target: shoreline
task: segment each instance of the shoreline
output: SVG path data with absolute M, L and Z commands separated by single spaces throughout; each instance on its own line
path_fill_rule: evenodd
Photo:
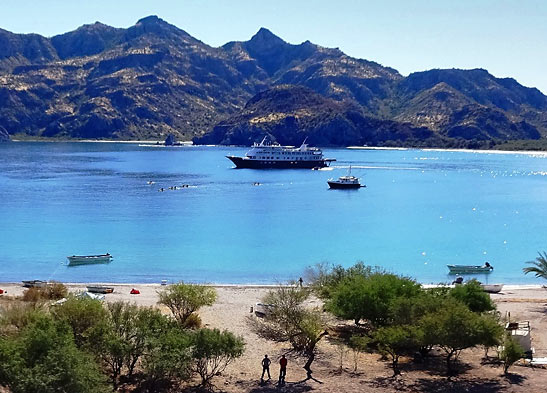
M 50 283 L 57 282 L 61 283 L 70 288 L 73 287 L 80 287 L 100 285 L 118 287 L 154 287 L 164 287 L 178 282 L 168 282 L 164 285 L 160 283 L 140 283 L 136 282 L 130 283 L 104 282 L 100 281 L 94 282 L 62 282 L 51 280 Z M 278 283 L 266 284 L 260 284 L 214 283 L 202 283 L 186 282 L 189 284 L 203 285 L 204 286 L 218 288 L 265 289 L 269 289 L 288 286 L 292 286 L 293 284 L 286 283 L 282 284 Z M 547 295 L 547 282 L 544 284 L 503 284 L 503 290 L 545 290 Z M 0 282 L 0 288 L 5 287 L 11 287 L 18 286 L 23 288 L 22 281 L 18 281 L 14 282 Z M 425 289 L 440 287 L 444 285 L 418 283 Z M 445 286 L 450 286 L 453 284 L 448 284 Z
M 323 146 L 318 146 L 322 149 L 330 149 L 371 150 L 405 151 L 410 150 L 440 152 L 462 152 L 466 153 L 497 154 L 513 154 L 536 155 L 547 157 L 547 150 L 514 150 L 492 149 L 465 149 L 434 147 L 393 147 L 371 146 L 341 146 L 337 147 Z M 146 144 L 155 145 L 159 142 L 161 146 L 162 141 L 154 140 L 105 140 L 85 139 L 81 140 L 65 139 L 56 140 L 38 139 L 11 139 L 11 142 L 34 142 L 61 143 L 111 143 L 134 144 Z M 215 147 L 248 147 L 250 146 L 228 145 L 196 145 L 191 141 L 178 141 L 179 144 L 185 145 Z

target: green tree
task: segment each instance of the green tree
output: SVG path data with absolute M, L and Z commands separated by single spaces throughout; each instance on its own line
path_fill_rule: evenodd
M 74 336 L 76 345 L 79 347 L 93 346 L 93 340 L 90 340 L 90 336 L 94 334 L 92 330 L 102 327 L 106 325 L 107 312 L 100 301 L 92 299 L 84 298 L 69 297 L 63 304 L 55 306 L 51 308 L 52 315 L 58 320 L 67 322 L 72 329 Z
M 503 330 L 496 319 L 492 315 L 486 314 L 482 315 L 473 312 L 464 304 L 454 299 L 449 298 L 444 301 L 443 306 L 434 313 L 426 314 L 421 320 L 419 325 L 424 334 L 423 341 L 423 345 L 437 345 L 446 352 L 446 360 L 447 372 L 450 376 L 453 371 L 452 362 L 457 359 L 462 350 L 480 345 L 489 345 L 496 340 L 500 338 Z
M 184 328 L 188 318 L 194 313 L 204 306 L 210 306 L 214 304 L 217 296 L 215 289 L 207 286 L 192 284 L 181 283 L 171 285 L 167 288 L 159 292 L 159 303 L 168 307 L 175 318 Z
M 474 280 L 470 280 L 465 284 L 456 286 L 449 291 L 449 295 L 463 303 L 473 312 L 477 312 L 480 313 L 494 310 L 495 306 L 488 293 L 483 290 L 478 281 Z
M 71 328 L 66 322 L 53 320 L 49 315 L 43 314 L 32 322 L 23 328 L 18 335 L 8 338 L 0 338 L 0 385 L 6 386 L 14 393 L 42 392 L 47 393 L 61 392 L 97 393 L 108 391 L 104 378 L 92 357 L 79 350 L 75 344 Z
M 223 372 L 228 365 L 243 354 L 244 350 L 244 340 L 240 337 L 236 337 L 233 333 L 216 329 L 210 329 L 202 328 L 195 332 L 193 336 L 193 351 L 192 355 L 195 360 L 195 370 L 200 376 L 202 380 L 201 382 L 202 386 L 210 386 L 212 378 L 216 375 Z
M 539 256 L 533 261 L 529 261 L 525 263 L 533 265 L 532 267 L 523 268 L 524 273 L 526 274 L 530 273 L 534 273 L 535 277 L 547 279 L 547 252 L 544 251 L 543 254 L 540 252 L 538 252 Z
M 392 321 L 390 311 L 393 302 L 398 298 L 412 298 L 420 295 L 422 291 L 421 286 L 413 280 L 388 273 L 373 273 L 369 276 L 355 275 L 344 279 L 331 291 L 331 297 L 326 303 L 327 309 L 337 316 L 346 319 L 354 320 L 357 325 L 362 320 L 367 320 L 374 326 L 382 326 L 389 325 Z
M 340 265 L 334 265 L 332 266 L 327 263 L 322 263 L 318 264 L 313 267 L 308 267 L 305 272 L 306 281 L 311 284 L 310 286 L 317 296 L 323 299 L 329 299 L 332 295 L 333 291 L 339 283 L 348 278 L 357 276 L 366 277 L 370 276 L 374 272 L 384 272 L 380 268 L 367 266 L 363 262 L 359 262 L 347 269 Z
M 390 357 L 392 361 L 392 365 L 394 376 L 400 374 L 400 371 L 398 365 L 399 358 L 402 354 L 414 351 L 418 349 L 423 341 L 423 332 L 415 326 L 409 325 L 402 325 L 398 326 L 390 326 L 382 327 L 375 331 L 372 338 L 377 342 L 378 347 L 381 353 Z
M 507 375 L 509 367 L 517 361 L 525 356 L 524 349 L 508 334 L 506 334 L 504 339 L 503 348 L 499 355 L 500 360 L 503 362 L 504 368 L 504 374 Z
M 194 343 L 191 334 L 186 330 L 180 329 L 180 326 L 174 326 L 167 321 L 167 323 L 160 327 L 159 324 L 152 335 L 151 334 L 146 342 L 146 349 L 142 356 L 142 370 L 144 379 L 143 383 L 149 392 L 154 392 L 163 387 L 189 379 L 192 373 L 192 367 L 193 361 L 192 352 Z
M 291 286 L 281 287 L 271 291 L 264 297 L 263 302 L 272 305 L 271 312 L 261 319 L 249 318 L 249 324 L 254 331 L 261 336 L 268 339 L 281 342 L 290 342 L 293 348 L 307 357 L 304 367 L 307 373 L 307 379 L 313 379 L 311 366 L 315 358 L 315 351 L 317 343 L 328 333 L 326 329 L 327 325 L 323 319 L 320 310 L 316 308 L 307 308 L 304 304 L 310 294 L 310 289 Z
M 366 351 L 369 349 L 369 345 L 371 341 L 371 338 L 367 336 L 362 336 L 354 335 L 350 336 L 349 345 L 352 351 L 353 356 L 354 366 L 353 372 L 357 372 L 359 358 L 361 353 Z

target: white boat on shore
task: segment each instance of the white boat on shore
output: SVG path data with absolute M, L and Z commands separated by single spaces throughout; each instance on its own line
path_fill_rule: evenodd
M 492 293 L 498 293 L 502 290 L 503 286 L 503 284 L 481 284 L 481 286 L 485 292 Z
M 110 263 L 113 258 L 111 254 L 107 253 L 106 254 L 90 255 L 77 255 L 67 256 L 68 262 L 69 260 L 69 265 L 95 264 Z

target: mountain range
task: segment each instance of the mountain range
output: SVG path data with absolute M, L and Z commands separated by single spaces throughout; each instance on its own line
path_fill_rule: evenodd
M 533 145 L 541 146 L 547 136 L 547 97 L 535 88 L 524 87 L 512 78 L 496 78 L 485 70 L 436 69 L 403 76 L 397 71 L 374 62 L 350 57 L 337 49 L 321 47 L 308 41 L 295 45 L 286 42 L 263 27 L 249 41 L 231 42 L 217 48 L 209 46 L 176 27 L 155 16 L 148 16 L 127 29 L 110 27 L 99 22 L 81 27 L 74 31 L 48 38 L 35 34 L 16 34 L 0 29 L 0 129 L 17 138 L 49 138 L 162 139 L 170 133 L 183 140 L 194 139 L 195 143 L 248 144 L 266 135 L 281 143 L 298 144 L 307 136 L 312 144 L 326 146 L 367 145 L 391 146 L 490 147 L 514 141 L 529 141 Z

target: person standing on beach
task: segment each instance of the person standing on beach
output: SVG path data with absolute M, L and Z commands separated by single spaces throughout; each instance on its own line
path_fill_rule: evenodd
M 271 360 L 269 359 L 267 353 L 262 361 L 263 372 L 262 370 L 261 382 L 262 381 L 263 383 L 265 373 L 267 372 L 268 376 L 268 379 L 272 379 L 271 378 L 269 367 L 271 363 Z
M 286 370 L 288 361 L 287 360 L 284 354 L 282 356 L 279 362 L 280 366 L 279 385 L 283 385 L 285 384 Z

